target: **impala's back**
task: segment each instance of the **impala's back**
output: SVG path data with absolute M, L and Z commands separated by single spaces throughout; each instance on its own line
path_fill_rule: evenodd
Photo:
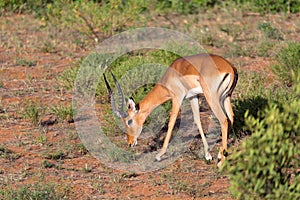
M 228 85 L 233 83 L 234 77 L 236 73 L 236 69 L 226 60 L 220 56 L 208 54 L 196 54 L 198 55 L 189 56 L 181 58 L 176 59 L 167 70 L 163 77 L 161 79 L 159 83 L 166 87 L 171 91 L 181 98 L 184 97 L 189 98 L 193 96 L 198 94 L 203 93 L 204 89 L 207 93 L 212 93 L 220 91 L 225 89 L 224 85 Z M 231 79 L 226 77 L 230 74 Z

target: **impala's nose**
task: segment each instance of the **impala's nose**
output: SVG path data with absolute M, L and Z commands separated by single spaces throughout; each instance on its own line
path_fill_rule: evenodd
M 137 145 L 137 140 L 133 140 L 135 141 L 131 144 L 129 144 L 129 147 L 133 147 Z
M 130 146 L 133 147 L 137 145 L 137 139 L 135 139 L 133 144 Z
M 128 144 L 130 147 L 134 147 L 137 143 L 137 139 L 134 138 L 136 137 L 129 135 L 127 135 L 127 138 Z

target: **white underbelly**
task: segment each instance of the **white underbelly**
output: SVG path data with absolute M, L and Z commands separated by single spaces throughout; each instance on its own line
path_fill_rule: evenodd
M 197 94 L 202 94 L 203 92 L 203 91 L 201 87 L 195 87 L 197 88 L 193 88 L 188 91 L 185 98 L 189 98 L 199 95 Z

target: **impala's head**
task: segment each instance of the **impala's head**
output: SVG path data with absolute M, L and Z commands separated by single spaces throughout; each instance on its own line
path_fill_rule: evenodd
M 139 123 L 139 120 L 137 120 L 136 115 L 138 114 L 139 110 L 138 105 L 137 107 L 132 99 L 130 99 L 126 100 L 127 109 L 126 113 L 123 109 L 124 103 L 124 99 L 122 90 L 114 75 L 112 74 L 115 84 L 118 90 L 118 95 L 119 99 L 118 110 L 116 107 L 112 89 L 111 88 L 104 74 L 104 79 L 109 93 L 111 104 L 112 110 L 115 115 L 121 118 L 122 121 L 126 129 L 127 140 L 128 144 L 132 147 L 136 145 L 137 143 L 137 139 L 139 136 L 142 130 L 142 124 Z

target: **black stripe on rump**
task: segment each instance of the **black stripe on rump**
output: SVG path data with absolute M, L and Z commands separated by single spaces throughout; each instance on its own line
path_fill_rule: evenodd
M 228 76 L 230 74 L 228 73 L 226 74 L 225 75 L 219 85 L 217 90 L 218 92 L 220 88 L 223 83 Z
M 221 106 L 222 110 L 226 117 L 230 125 L 232 125 L 232 123 L 228 116 L 228 115 L 225 109 L 224 102 L 227 97 L 231 96 L 232 93 L 237 83 L 238 79 L 238 75 L 236 69 L 234 69 L 234 79 L 232 84 L 229 90 L 227 92 L 228 85 L 222 93 L 220 97 L 219 102 Z M 227 76 L 225 76 L 230 74 L 226 74 L 221 83 L 224 81 Z

